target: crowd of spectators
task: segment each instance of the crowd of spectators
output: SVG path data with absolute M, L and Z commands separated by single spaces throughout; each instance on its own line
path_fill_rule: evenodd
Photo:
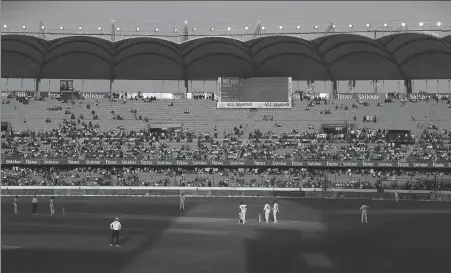
M 262 120 L 265 121 L 274 121 L 274 119 L 273 115 L 264 115 Z
M 94 120 L 88 122 L 83 115 L 77 116 L 71 111 L 70 105 L 65 105 L 65 113 L 71 116 L 69 120 L 63 120 L 58 129 L 43 131 L 15 131 L 11 134 L 6 134 L 1 144 L 3 158 L 90 158 L 94 159 L 107 158 L 174 160 L 210 160 L 233 159 L 264 160 L 365 160 L 390 162 L 407 160 L 422 161 L 451 161 L 451 132 L 431 125 L 424 131 L 415 145 L 387 141 L 388 132 L 384 129 L 376 129 L 352 127 L 344 134 L 325 134 L 321 132 L 302 132 L 294 129 L 291 133 L 262 132 L 257 129 L 252 131 L 246 136 L 244 126 L 239 124 L 230 132 L 223 132 L 220 138 L 216 129 L 211 133 L 201 133 L 190 130 L 158 131 L 143 130 L 139 131 L 127 131 L 123 128 L 104 132 L 99 130 L 100 124 L 94 124 L 97 116 L 95 110 L 91 111 Z M 181 169 L 125 168 L 81 168 L 75 169 L 53 168 L 26 169 L 15 167 L 2 170 L 2 185 L 111 185 L 113 181 L 119 185 L 146 185 L 162 186 L 173 185 L 196 186 L 218 186 L 315 187 L 372 188 L 379 184 L 383 187 L 398 187 L 399 183 L 390 182 L 390 175 L 370 173 L 366 174 L 370 179 L 365 176 L 355 177 L 340 181 L 330 180 L 331 173 L 327 174 L 313 170 L 281 169 L 275 171 L 270 169 L 262 170 L 207 168 L 201 168 L 186 174 Z M 405 183 L 401 188 L 418 189 L 428 189 L 437 181 L 430 178 L 416 178 Z M 309 100 L 309 108 L 318 105 L 332 103 L 326 98 L 302 95 L 301 100 Z M 385 104 L 401 98 L 398 93 L 391 93 L 386 96 Z M 363 117 L 365 122 L 377 123 L 376 115 L 368 114 Z M 148 122 L 150 118 L 142 117 L 135 108 L 132 112 L 137 120 Z M 128 94 L 115 93 L 114 100 L 131 99 Z M 356 101 L 351 108 L 367 107 L 370 103 Z M 134 99 L 154 101 L 155 97 L 145 98 L 139 92 Z M 111 111 L 111 118 L 117 120 L 123 119 L 122 115 Z M 335 105 L 335 110 L 349 110 L 348 105 Z M 60 105 L 48 107 L 48 111 L 63 110 Z M 262 119 L 272 121 L 273 115 L 265 115 Z M 321 114 L 332 114 L 331 109 L 325 109 Z M 91 110 L 91 104 L 86 104 L 87 109 Z M 408 99 L 414 103 L 420 99 Z
M 431 125 L 426 129 L 425 129 L 419 139 L 418 143 L 414 147 L 408 158 L 409 160 L 416 161 L 425 161 L 429 160 L 446 161 L 451 161 L 451 132 L 445 129 L 439 129 L 436 125 Z
M 98 130 L 100 125 L 87 122 L 81 116 L 76 119 L 63 120 L 58 129 L 54 129 L 47 131 L 16 131 L 2 139 L 2 156 L 13 158 L 71 158 L 76 159 L 91 158 L 95 159 L 104 158 L 175 160 L 225 160 L 229 159 L 268 160 L 280 159 L 291 160 L 362 160 L 385 161 L 401 161 L 405 159 L 409 150 L 408 146 L 398 143 L 386 141 L 387 131 L 381 129 L 353 128 L 347 134 L 333 135 L 321 134 L 314 132 L 302 132 L 294 130 L 290 133 L 277 134 L 270 131 L 262 134 L 258 129 L 250 132 L 247 138 L 243 135 L 245 130 L 242 125 L 235 127 L 232 132 L 223 132 L 222 138 L 218 138 L 218 132 L 210 133 L 197 133 L 191 130 L 168 131 L 152 132 L 148 130 L 134 131 L 127 131 L 123 128 L 119 127 L 115 130 L 103 132 Z M 423 135 L 418 147 L 428 147 L 432 145 L 436 150 L 435 159 L 445 160 L 449 157 L 450 149 L 445 147 L 444 140 L 449 138 L 449 132 Z M 413 151 L 412 158 L 419 154 L 417 146 Z M 428 141 L 431 136 L 441 141 Z M 426 159 L 422 157 L 416 159 Z
M 157 100 L 158 99 L 154 96 L 145 96 L 140 90 L 138 93 L 134 94 L 129 94 L 128 92 L 124 91 L 117 91 L 110 94 L 111 93 L 106 93 L 108 97 L 110 97 L 112 101 L 118 102 L 121 101 L 125 104 L 127 100 L 133 100 L 138 101 L 138 100 L 146 102 L 152 102 Z

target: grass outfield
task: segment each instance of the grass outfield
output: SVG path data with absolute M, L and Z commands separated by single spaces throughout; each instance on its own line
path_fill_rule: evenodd
M 20 214 L 14 216 L 11 197 L 3 197 L 2 205 L 2 272 L 13 273 L 37 272 L 54 273 L 94 273 L 98 272 L 123 273 L 151 272 L 162 273 L 181 272 L 185 273 L 276 272 L 339 272 L 356 273 L 419 272 L 449 272 L 447 261 L 451 244 L 451 203 L 416 202 L 406 201 L 364 201 L 369 205 L 367 225 L 360 224 L 360 200 L 283 199 L 279 200 L 279 223 L 258 223 L 258 216 L 267 200 L 260 198 L 246 198 L 242 200 L 248 205 L 247 225 L 238 225 L 239 198 L 187 198 L 185 211 L 179 211 L 178 198 L 88 197 L 56 197 L 55 201 L 57 213 L 55 217 L 49 217 L 48 198 L 39 197 L 39 215 L 31 216 L 31 197 L 21 197 L 19 203 Z M 123 226 L 120 248 L 109 246 L 110 234 L 109 225 L 115 216 L 120 216 Z

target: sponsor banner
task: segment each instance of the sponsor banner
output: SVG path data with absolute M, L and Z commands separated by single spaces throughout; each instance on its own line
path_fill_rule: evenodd
M 337 94 L 337 99 L 340 100 L 357 100 L 361 101 L 370 100 L 385 100 L 386 96 L 386 94 L 382 94 L 366 93 L 354 93 L 350 94 Z
M 429 100 L 434 99 L 436 98 L 440 100 L 445 99 L 449 99 L 451 98 L 451 94 L 449 93 L 427 93 L 429 94 L 421 93 L 417 93 L 415 94 L 409 94 L 405 95 L 405 98 L 411 100 Z
M 48 97 L 52 99 L 57 99 L 61 98 L 61 93 L 59 92 L 53 92 L 41 91 L 40 94 L 41 97 L 46 98 Z
M 212 92 L 189 92 L 191 93 L 187 93 L 187 99 L 192 99 L 196 97 L 204 96 L 206 100 L 207 99 L 211 99 L 214 95 L 214 93 Z
M 85 99 L 94 99 L 109 98 L 109 93 L 107 92 L 80 92 L 80 95 Z M 52 99 L 57 99 L 61 98 L 61 92 L 49 91 L 51 92 L 45 91 L 41 91 L 40 94 L 41 97 L 46 98 L 48 97 Z
M 109 98 L 109 93 L 107 92 L 82 92 L 81 95 L 84 99 L 96 99 Z
M 291 103 L 289 102 L 217 102 L 217 108 L 241 109 L 260 108 L 264 108 L 283 109 L 287 109 L 291 108 Z
M 14 97 L 34 97 L 35 95 L 35 91 L 8 91 L 2 90 L 1 92 L 1 96 L 4 97 L 8 97 L 8 95 L 10 95 Z
M 357 100 L 361 101 L 370 100 L 383 100 L 388 97 L 388 94 L 363 93 L 353 93 L 351 94 L 337 94 L 337 99 L 340 100 Z M 440 100 L 445 99 L 449 99 L 451 98 L 451 94 L 449 93 L 417 93 L 415 94 L 407 94 L 406 93 L 405 98 L 411 100 L 430 100 L 436 98 Z
M 328 93 L 317 93 L 311 92 L 308 92 L 304 93 L 304 95 L 310 97 L 310 99 L 326 99 L 326 100 L 330 99 L 330 94 Z
M 189 167 L 194 166 L 200 167 L 204 166 L 233 167 L 315 167 L 333 168 L 335 167 L 348 168 L 421 168 L 446 169 L 451 168 L 451 162 L 379 162 L 375 161 L 371 162 L 367 161 L 322 161 L 306 160 L 302 161 L 280 160 L 269 161 L 261 160 L 157 160 L 135 159 L 30 159 L 8 158 L 2 158 L 1 164 L 10 166 L 19 165 L 39 166 L 46 165 L 54 166 L 59 165 L 71 165 L 76 166 L 80 165 L 87 166 L 171 166 Z
M 163 100 L 171 100 L 176 98 L 174 97 L 180 98 L 180 95 L 177 93 L 162 93 L 144 92 L 127 92 L 128 98 L 136 97 L 140 94 L 143 98 L 148 98 L 155 97 L 156 99 Z

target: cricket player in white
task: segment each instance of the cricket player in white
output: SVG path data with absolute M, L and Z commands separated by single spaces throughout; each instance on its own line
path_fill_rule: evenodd
M 399 199 L 398 194 L 397 188 L 394 193 L 395 197 L 395 201 L 398 202 Z
M 269 223 L 269 217 L 271 209 L 271 207 L 268 203 L 268 201 L 265 205 L 263 211 L 264 209 L 265 221 L 267 223 Z
M 113 246 L 114 240 L 116 241 L 116 247 L 119 247 L 119 233 L 121 229 L 121 224 L 118 217 L 116 217 L 114 221 L 110 224 L 110 228 L 112 231 L 112 235 L 111 239 L 110 246 Z
M 239 223 L 241 223 L 245 224 L 246 222 L 246 216 L 247 206 L 242 202 L 241 202 L 239 207 L 240 211 L 239 216 L 240 216 L 240 220 Z
M 180 210 L 184 210 L 185 208 L 185 197 L 183 193 L 181 193 L 180 198 Z
M 18 214 L 19 213 L 18 206 L 18 198 L 16 195 L 13 202 L 14 208 L 14 214 Z
M 277 223 L 277 213 L 279 213 L 279 209 L 278 204 L 276 201 L 277 200 L 274 200 L 273 209 L 272 207 L 273 213 L 273 217 L 274 223 Z
M 368 208 L 370 207 L 364 204 L 366 203 L 362 202 L 362 206 L 360 207 L 361 213 L 361 222 L 363 225 L 364 221 L 367 225 L 367 208 Z
M 53 216 L 55 215 L 54 201 L 54 197 L 51 197 L 49 202 L 50 210 L 50 215 Z

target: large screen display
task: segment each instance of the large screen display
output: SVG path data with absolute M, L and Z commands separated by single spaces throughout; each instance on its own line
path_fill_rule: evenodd
M 283 77 L 266 77 L 264 78 L 250 78 L 246 79 L 238 78 L 219 78 L 218 83 L 219 95 L 217 108 L 291 108 L 291 99 L 292 83 L 291 78 Z

